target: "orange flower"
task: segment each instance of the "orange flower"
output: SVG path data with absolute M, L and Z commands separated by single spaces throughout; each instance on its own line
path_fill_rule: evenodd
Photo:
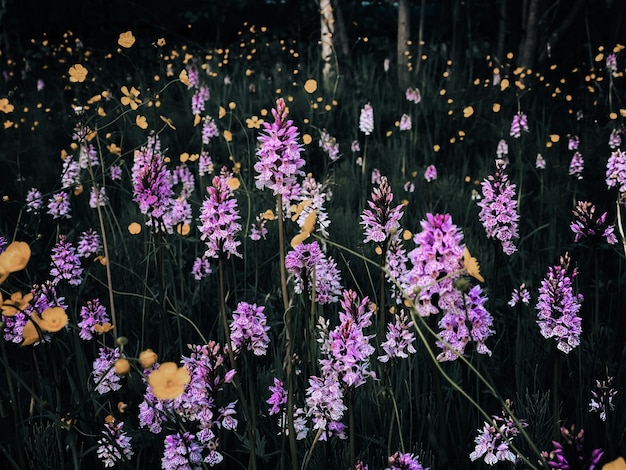
M 20 346 L 28 346 L 40 341 L 41 339 L 40 332 L 41 330 L 39 326 L 38 326 L 41 320 L 37 314 L 33 314 L 30 319 L 26 324 L 23 329 L 22 333 L 23 341 Z
M 25 242 L 12 242 L 0 255 L 0 285 L 5 281 L 9 274 L 24 269 L 29 261 L 31 254 L 30 246 Z
M 136 124 L 139 128 L 143 129 L 147 129 L 148 127 L 148 125 L 146 117 L 141 115 L 137 115 L 136 118 Z
M 183 367 L 178 367 L 176 363 L 170 362 L 161 364 L 158 369 L 150 373 L 148 377 L 148 382 L 152 389 L 152 393 L 158 398 L 163 400 L 176 398 L 184 392 L 185 385 L 189 383 L 191 379 L 188 370 Z
M 110 322 L 106 322 L 102 324 L 95 324 L 94 327 L 94 331 L 95 331 L 99 334 L 104 334 L 112 330 L 113 326 Z
M 467 247 L 465 246 L 463 256 L 463 262 L 465 267 L 468 274 L 476 279 L 481 282 L 486 282 L 480 273 L 480 267 L 478 262 L 476 258 L 472 257 Z
M 114 370 L 117 375 L 121 375 L 122 376 L 128 374 L 130 371 L 130 362 L 125 358 L 120 358 L 115 361 L 114 366 Z
M 260 128 L 264 121 L 256 116 L 252 116 L 251 118 L 246 119 L 246 123 L 248 128 L 253 129 L 251 128 L 259 129 L 261 129 Z
M 133 46 L 136 40 L 131 30 L 126 32 L 122 33 L 119 35 L 118 42 L 119 45 L 125 48 L 129 48 Z
M 126 86 L 122 86 L 121 89 L 123 95 L 120 101 L 121 101 L 122 105 L 126 106 L 130 106 L 132 110 L 136 110 L 138 108 L 138 104 L 142 103 L 138 96 L 140 95 L 140 91 L 135 88 L 136 87 L 131 87 L 130 92 Z
M 22 311 L 28 306 L 29 302 L 33 299 L 33 295 L 29 293 L 23 296 L 21 292 L 16 292 L 11 295 L 10 299 L 5 300 L 0 308 L 2 315 L 9 317 L 14 315 L 20 311 Z
M 602 467 L 602 470 L 626 470 L 626 462 L 623 457 L 618 457 L 617 459 L 607 463 Z
M 157 354 L 151 349 L 146 349 L 140 353 L 139 358 L 139 362 L 142 368 L 146 369 L 150 367 L 155 364 L 158 358 Z
M 81 83 L 85 81 L 88 71 L 83 65 L 79 64 L 74 64 L 76 65 L 71 66 L 69 70 L 69 78 L 70 82 L 75 83 Z
M 45 310 L 41 315 L 41 321 L 39 324 L 42 330 L 53 333 L 59 331 L 66 326 L 68 321 L 68 317 L 65 311 L 60 307 L 52 307 Z
M 0 98 L 0 112 L 2 112 L 6 114 L 10 113 L 14 111 L 14 105 L 10 103 L 8 99 L 6 98 Z

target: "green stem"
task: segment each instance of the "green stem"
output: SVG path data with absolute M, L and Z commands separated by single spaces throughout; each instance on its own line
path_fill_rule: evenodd
M 279 261 L 284 313 L 285 317 L 286 363 L 287 387 L 287 419 L 289 438 L 289 443 L 292 465 L 292 470 L 297 470 L 297 452 L 295 436 L 295 430 L 293 417 L 294 411 L 294 387 L 292 361 L 293 351 L 292 322 L 290 304 L 287 287 L 287 280 L 285 262 L 285 246 L 284 223 L 283 206 L 282 195 L 277 194 L 277 210 L 279 241 Z

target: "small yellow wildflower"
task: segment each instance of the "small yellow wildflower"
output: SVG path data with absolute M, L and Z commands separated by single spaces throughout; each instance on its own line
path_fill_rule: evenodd
M 188 370 L 183 367 L 178 367 L 176 363 L 170 362 L 160 364 L 160 367 L 149 374 L 148 378 L 148 382 L 152 389 L 154 396 L 162 400 L 178 398 L 184 391 L 185 385 L 189 383 L 191 379 Z
M 130 92 L 126 86 L 122 86 L 121 91 L 123 95 L 120 101 L 121 101 L 122 105 L 126 106 L 130 106 L 132 110 L 136 110 L 138 108 L 138 104 L 141 104 L 141 100 L 137 97 L 140 95 L 140 91 L 135 88 L 136 87 L 131 87 Z

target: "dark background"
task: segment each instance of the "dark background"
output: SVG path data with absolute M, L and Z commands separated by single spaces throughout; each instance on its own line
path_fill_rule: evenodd
M 319 34 L 318 2 L 314 0 L 163 0 L 141 1 L 107 0 L 3 0 L 0 5 L 1 42 L 5 57 L 19 57 L 32 39 L 40 40 L 45 32 L 52 40 L 70 29 L 88 48 L 108 47 L 121 31 L 131 28 L 136 35 L 166 35 L 170 43 L 196 42 L 202 46 L 224 46 L 235 40 L 237 32 L 245 21 L 258 25 L 266 25 L 274 34 L 302 41 L 317 41 Z M 473 52 L 497 48 L 499 28 L 504 28 L 502 49 L 517 53 L 530 27 L 536 27 L 538 38 L 533 62 L 540 67 L 550 62 L 580 63 L 601 45 L 611 48 L 618 43 L 626 43 L 626 0 L 410 0 L 411 22 L 411 37 L 416 38 L 421 11 L 425 14 L 424 39 L 445 44 L 456 63 L 467 59 Z M 386 0 L 334 0 L 335 9 L 340 10 L 349 41 L 353 43 L 359 37 L 380 38 L 382 47 L 388 43 L 394 51 L 397 22 L 397 2 Z M 546 45 L 555 32 L 559 36 L 551 47 L 551 57 L 546 57 Z M 532 7 L 537 13 L 535 20 L 527 18 Z

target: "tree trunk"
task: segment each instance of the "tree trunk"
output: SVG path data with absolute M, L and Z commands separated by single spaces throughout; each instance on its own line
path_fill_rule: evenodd
M 426 0 L 421 0 L 420 9 L 420 15 L 418 35 L 418 45 L 415 62 L 416 61 L 415 72 L 416 76 L 419 71 L 422 61 L 423 50 L 424 40 L 424 20 L 425 16 Z
M 399 0 L 398 5 L 398 17 L 397 40 L 397 63 L 398 83 L 401 89 L 408 87 L 410 78 L 409 59 L 410 17 L 409 0 Z
M 334 30 L 335 34 L 334 37 L 335 51 L 341 60 L 349 59 L 349 43 L 346 28 L 340 3 L 340 0 L 331 0 L 331 5 L 333 9 L 334 17 Z
M 333 35 L 334 33 L 334 18 L 331 0 L 319 0 L 321 25 L 321 46 L 322 50 L 321 55 L 323 66 L 322 74 L 323 78 L 323 86 L 325 91 L 331 91 L 334 85 L 337 76 L 336 63 L 336 57 L 334 53 Z
M 524 26 L 525 32 L 523 41 L 521 45 L 518 65 L 522 67 L 531 69 L 534 65 L 536 51 L 537 47 L 539 15 L 539 0 L 530 0 L 527 13 L 526 22 Z
M 573 6 L 571 7 L 567 16 L 561 23 L 552 33 L 549 37 L 539 56 L 538 63 L 543 64 L 545 63 L 549 55 L 548 51 L 556 44 L 572 25 L 585 3 L 585 0 L 576 0 Z
M 505 53 L 505 46 L 506 34 L 508 26 L 507 15 L 507 4 L 508 0 L 500 0 L 500 5 L 498 21 L 498 32 L 496 50 L 496 57 L 501 63 Z

